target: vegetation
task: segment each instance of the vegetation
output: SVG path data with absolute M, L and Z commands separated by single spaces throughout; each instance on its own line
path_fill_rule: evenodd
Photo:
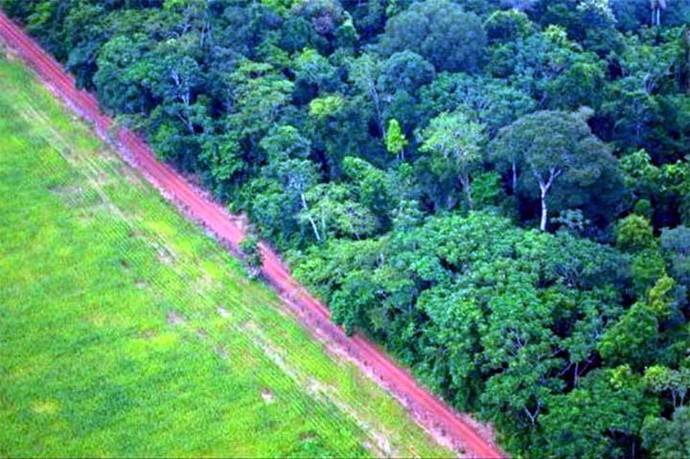
M 0 201 L 0 377 L 0 457 L 91 456 L 291 456 L 306 457 L 412 455 L 448 457 L 449 452 L 435 445 L 388 395 L 349 364 L 334 359 L 282 310 L 279 300 L 266 287 L 246 279 L 241 264 L 168 205 L 160 196 L 91 135 L 88 128 L 63 112 L 48 92 L 21 67 L 0 58 L 0 192 L 7 198 Z
M 263 0 L 257 3 L 240 0 L 0 0 L 2 7 L 21 22 L 76 75 L 81 85 L 97 93 L 104 107 L 147 135 L 159 156 L 198 178 L 234 210 L 248 213 L 259 235 L 284 252 L 299 276 L 327 301 L 337 322 L 372 335 L 459 409 L 472 411 L 496 425 L 503 445 L 511 452 L 528 456 L 660 456 L 687 451 L 687 437 L 681 434 L 687 418 L 690 258 L 690 5 L 686 0 Z

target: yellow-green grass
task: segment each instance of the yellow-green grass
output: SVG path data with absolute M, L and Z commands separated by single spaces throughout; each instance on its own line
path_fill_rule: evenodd
M 348 363 L 335 359 L 284 311 L 276 296 L 264 285 L 247 280 L 240 264 L 205 233 L 178 214 L 161 196 L 92 135 L 87 126 L 66 112 L 21 64 L 0 57 L 0 456 L 361 456 L 396 455 L 447 456 L 450 452 L 434 444 L 394 400 Z

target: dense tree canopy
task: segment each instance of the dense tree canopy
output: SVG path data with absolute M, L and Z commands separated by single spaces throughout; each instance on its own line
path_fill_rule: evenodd
M 416 52 L 425 57 L 439 70 L 472 72 L 478 69 L 484 57 L 486 42 L 486 35 L 480 19 L 476 14 L 464 11 L 460 5 L 446 0 L 429 0 L 422 2 L 415 2 L 408 9 L 393 17 L 388 21 L 380 42 L 381 50 L 386 54 L 408 50 Z
M 615 159 L 611 154 L 607 146 L 592 134 L 582 115 L 551 111 L 540 111 L 523 117 L 500 131 L 489 149 L 498 167 L 508 169 L 514 193 L 538 198 L 541 207 L 540 230 L 546 230 L 548 219 L 548 203 L 552 193 L 558 195 L 559 211 L 570 206 L 601 212 L 609 202 L 601 202 L 605 192 L 620 194 L 621 183 Z
M 243 247 L 250 270 L 256 274 L 258 236 L 283 250 L 298 276 L 329 303 L 335 320 L 349 331 L 368 333 L 411 367 L 420 379 L 454 405 L 493 423 L 506 450 L 525 457 L 685 457 L 688 451 L 690 368 L 688 358 L 690 306 L 690 2 L 683 0 L 271 0 L 0 0 L 0 5 L 41 41 L 112 114 L 147 137 L 158 155 L 194 178 L 234 211 L 248 213 L 257 233 Z

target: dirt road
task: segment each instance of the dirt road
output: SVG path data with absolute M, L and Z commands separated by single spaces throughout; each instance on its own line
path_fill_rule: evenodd
M 405 406 L 418 423 L 439 441 L 460 451 L 467 457 L 492 458 L 505 456 L 467 416 L 459 414 L 418 384 L 411 375 L 366 338 L 358 335 L 349 337 L 338 327 L 331 322 L 329 310 L 306 291 L 291 275 L 287 267 L 270 247 L 262 243 L 261 248 L 264 261 L 262 274 L 281 295 L 288 307 L 309 330 L 332 350 L 350 359 Z M 158 161 L 145 141 L 129 130 L 117 128 L 112 119 L 101 113 L 97 100 L 90 94 L 76 89 L 73 78 L 36 43 L 0 11 L 0 38 L 35 70 L 44 83 L 74 111 L 91 123 L 100 137 L 116 146 L 125 160 L 144 175 L 166 198 L 170 200 L 189 217 L 205 227 L 223 243 L 234 250 L 245 235 L 237 217 L 232 215 L 170 167 Z

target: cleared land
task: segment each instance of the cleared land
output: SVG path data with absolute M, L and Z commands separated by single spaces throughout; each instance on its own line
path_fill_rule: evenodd
M 334 359 L 282 310 L 280 301 L 269 289 L 246 279 L 240 266 L 225 250 L 182 217 L 151 188 L 90 134 L 88 128 L 68 115 L 22 66 L 0 59 L 0 351 L 0 456 L 75 455 L 156 456 L 211 455 L 276 456 L 449 455 L 448 451 L 437 447 L 390 397 L 349 364 Z

